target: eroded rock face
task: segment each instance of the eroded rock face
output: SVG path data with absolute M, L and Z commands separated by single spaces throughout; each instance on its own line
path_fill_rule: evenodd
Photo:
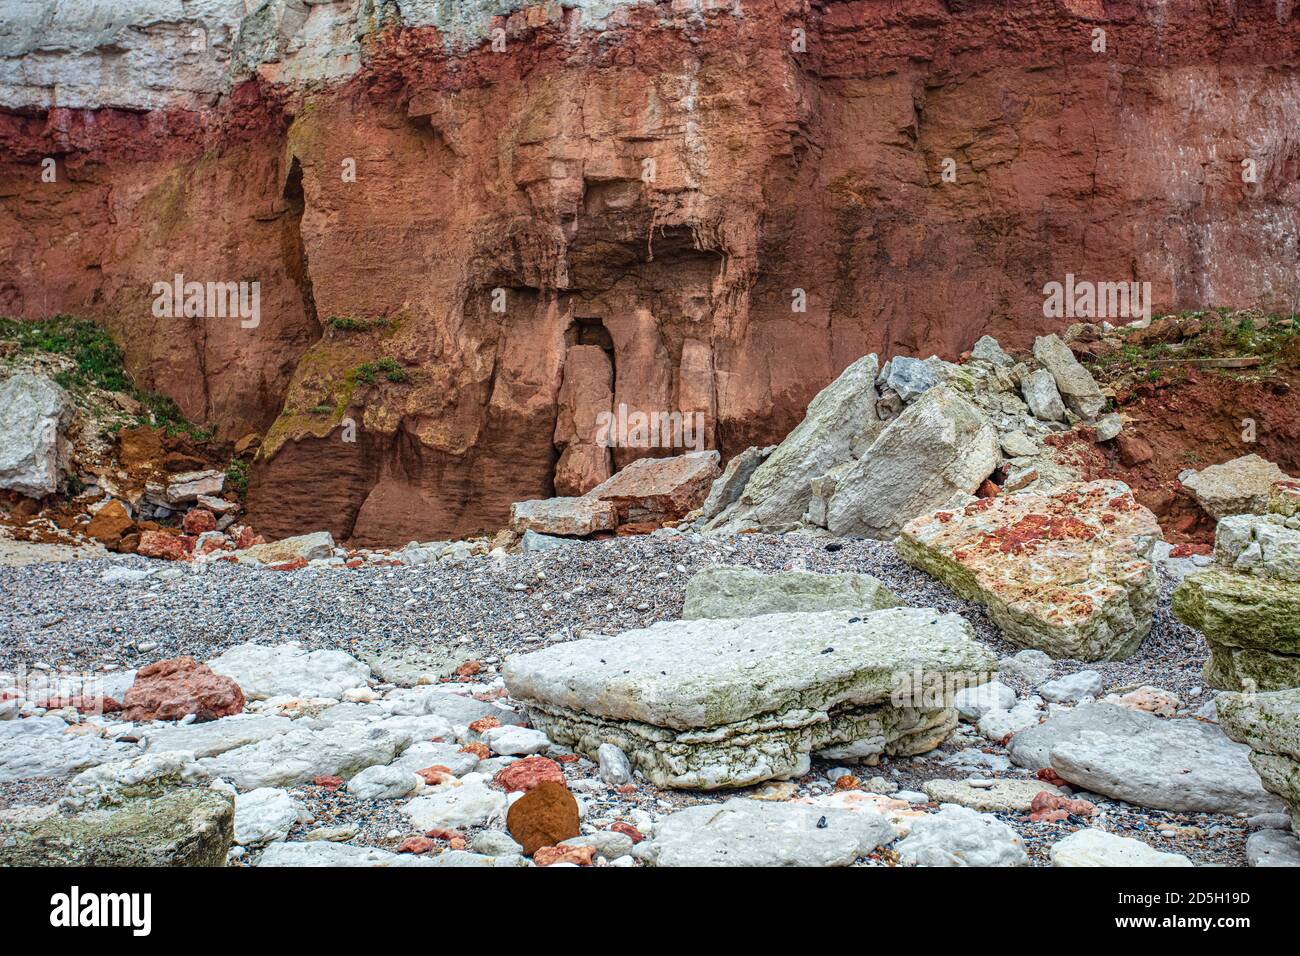
M 503 671 L 511 696 L 524 702 L 534 720 L 552 741 L 597 758 L 601 743 L 617 745 L 646 777 L 660 786 L 701 789 L 743 785 L 807 772 L 814 751 L 834 759 L 874 762 L 883 754 L 914 754 L 936 747 L 957 723 L 950 696 L 963 686 L 983 681 L 995 658 L 972 640 L 970 626 L 958 616 L 925 609 L 897 608 L 864 614 L 837 611 L 759 616 L 755 618 L 665 622 L 615 638 L 579 640 L 509 659 Z
M 1230 516 L 1220 521 L 1216 529 L 1215 567 L 1188 575 L 1173 592 L 1172 611 L 1182 622 L 1203 632 L 1212 654 L 1205 667 L 1206 682 L 1220 689 L 1271 691 L 1300 686 L 1300 520 L 1279 514 Z
M 1057 656 L 1089 661 L 1121 659 L 1134 652 L 1152 626 L 1158 584 L 1151 553 L 1161 533 L 1153 514 L 1136 502 L 1127 486 L 1114 480 L 1065 485 L 1051 493 L 1028 492 L 979 500 L 960 509 L 939 511 L 910 521 L 897 541 L 898 552 L 907 562 L 935 576 L 962 597 L 982 603 L 1009 641 Z
M 1259 775 L 1265 788 L 1285 802 L 1290 813 L 1293 831 L 1300 833 L 1300 688 L 1274 692 L 1245 694 L 1228 693 L 1220 695 L 1216 700 L 1220 725 L 1231 738 L 1250 746 L 1250 761 Z
M 1198 171 L 1277 137 L 1278 104 L 1294 100 L 1296 23 L 1288 5 L 1240 4 L 1229 19 L 1188 0 L 1126 12 L 1033 0 L 1014 9 L 909 2 L 859 13 L 850 3 L 806 10 L 785 0 L 736 15 L 730 4 L 576 0 L 572 3 L 259 3 L 247 14 L 241 0 L 143 0 L 128 5 L 82 2 L 25 6 L 0 51 L 0 233 L 15 238 L 0 254 L 0 313 L 28 318 L 61 311 L 101 318 L 120 340 L 141 383 L 168 393 L 191 419 L 215 421 L 225 438 L 270 431 L 252 477 L 251 521 L 271 538 L 325 526 L 341 541 L 379 544 L 499 529 L 512 502 L 557 493 L 556 433 L 566 353 L 590 329 L 613 360 L 615 406 L 705 414 L 710 443 L 728 457 L 781 439 L 801 419 L 808 400 L 861 354 L 956 356 L 986 332 L 1017 348 L 1057 323 L 1042 317 L 1043 281 L 1073 273 L 1150 280 L 1158 307 L 1199 307 L 1205 298 L 1278 310 L 1289 307 L 1295 257 L 1259 234 L 1294 235 L 1300 222 L 1294 181 L 1266 178 L 1255 192 L 1196 193 L 1195 175 L 1171 192 L 1169 167 Z M 179 274 L 195 281 L 260 281 L 260 322 L 154 316 L 151 286 Z M 1107 57 L 1078 57 L 1080 28 L 1098 24 L 1123 36 Z M 935 158 L 962 157 L 956 184 L 934 189 Z M 356 370 L 388 357 L 408 374 L 363 381 Z M 788 53 L 789 16 L 796 11 L 808 32 L 807 54 Z M 1106 79 L 1118 65 L 1135 81 L 1116 95 Z M 507 31 L 504 53 L 483 44 L 495 22 Z M 44 157 L 59 158 L 56 183 L 40 181 Z M 1015 89 L 1024 108 L 1006 112 L 1005 90 Z M 794 287 L 806 296 L 806 311 L 791 312 Z M 1198 257 L 1210 244 L 1240 253 Z M 1131 228 L 1137 212 L 1159 235 Z M 1207 105 L 1189 120 L 1189 96 Z M 1201 215 L 1177 215 L 1193 199 Z
M 611 460 L 609 448 L 600 439 L 600 413 L 610 413 L 612 404 L 613 367 L 605 351 L 596 345 L 574 345 L 567 350 L 564 364 L 563 381 L 558 398 L 559 410 L 555 430 L 555 445 L 562 451 L 555 471 L 555 489 L 558 496 L 581 496 L 611 477 Z

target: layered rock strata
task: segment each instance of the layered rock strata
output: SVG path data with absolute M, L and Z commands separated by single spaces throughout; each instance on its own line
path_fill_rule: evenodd
M 1230 690 L 1272 691 L 1300 686 L 1300 516 L 1271 513 L 1263 515 L 1244 514 L 1225 517 L 1216 526 L 1214 566 L 1191 574 L 1178 585 L 1172 597 L 1172 611 L 1182 622 L 1203 632 L 1212 653 L 1203 673 L 1210 686 Z M 1286 483 L 1280 483 L 1273 500 L 1279 509 L 1285 510 Z
M 508 660 L 503 671 L 509 691 L 553 741 L 594 757 L 603 742 L 617 745 L 646 777 L 662 787 L 712 789 L 800 775 L 808 770 L 811 754 L 872 763 L 885 754 L 912 754 L 935 748 L 957 724 L 950 696 L 962 687 L 981 682 L 994 665 L 993 655 L 973 641 L 971 627 L 958 616 L 925 609 L 897 608 L 857 615 L 842 611 L 762 615 L 754 618 L 666 622 L 614 638 L 574 641 Z

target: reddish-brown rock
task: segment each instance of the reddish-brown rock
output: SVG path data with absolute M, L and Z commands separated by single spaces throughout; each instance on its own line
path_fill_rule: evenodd
M 498 772 L 494 778 L 494 783 L 508 791 L 529 791 L 543 781 L 551 781 L 567 788 L 567 782 L 560 766 L 554 761 L 544 757 L 534 755 L 512 762 Z
M 187 656 L 155 662 L 139 669 L 134 682 L 124 697 L 123 718 L 130 721 L 177 720 L 193 714 L 200 723 L 240 713 L 245 705 L 244 695 L 234 680 L 214 672 L 206 665 Z
M 560 863 L 570 863 L 580 866 L 588 866 L 592 864 L 596 853 L 595 847 L 589 846 L 544 846 L 537 849 L 532 855 L 535 864 L 540 867 L 550 866 Z
M 101 507 L 95 514 L 86 528 L 87 534 L 111 550 L 120 549 L 123 538 L 132 534 L 135 529 L 135 523 L 124 505 L 119 500 L 111 500 Z
M 443 765 L 435 765 L 430 767 L 420 769 L 414 772 L 430 786 L 437 786 L 454 781 L 456 778 L 449 768 Z
M 721 475 L 717 451 L 701 451 L 665 458 L 641 458 L 631 463 L 610 478 L 587 493 L 587 498 L 608 502 L 616 508 L 620 523 L 668 520 L 681 517 L 703 504 L 715 479 Z
M 551 846 L 580 835 L 578 806 L 576 800 L 566 786 L 551 780 L 543 780 L 510 806 L 507 816 L 507 828 L 512 836 L 524 849 L 525 855 L 532 856 L 540 847 Z
M 641 842 L 644 838 L 640 830 L 633 825 L 624 821 L 616 821 L 608 828 L 613 832 L 620 833 L 627 836 L 632 840 L 634 845 Z
M 141 533 L 136 553 L 146 557 L 177 561 L 189 560 L 193 549 L 194 539 L 164 531 L 146 530 Z
M 400 853 L 419 854 L 425 854 L 430 852 L 437 847 L 434 840 L 424 836 L 407 837 L 397 848 L 396 852 Z
M 212 512 L 202 508 L 191 508 L 185 515 L 182 521 L 182 528 L 186 534 L 198 535 L 211 531 L 215 531 L 217 526 L 216 517 Z
M 1121 462 L 1126 466 L 1131 467 L 1147 463 L 1152 459 L 1154 453 L 1152 447 L 1146 440 L 1126 432 L 1122 432 L 1116 437 L 1115 442 Z

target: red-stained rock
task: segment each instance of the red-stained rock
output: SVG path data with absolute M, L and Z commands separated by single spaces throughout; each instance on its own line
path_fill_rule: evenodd
M 501 726 L 501 721 L 495 717 L 488 716 L 475 720 L 468 725 L 469 730 L 480 734 L 489 729 Z
M 244 694 L 233 679 L 213 672 L 208 666 L 188 657 L 180 657 L 156 662 L 139 669 L 134 682 L 124 696 L 122 716 L 129 721 L 178 720 L 192 714 L 201 722 L 241 713 L 245 704 Z
M 1111 479 L 1063 484 L 1046 491 L 977 499 L 966 506 L 921 516 L 907 523 L 894 544 L 901 558 L 950 586 L 964 598 L 983 604 L 1004 635 L 1018 645 L 1084 661 L 1121 659 L 1133 653 L 1152 626 L 1158 590 L 1151 543 L 1162 536 L 1154 515 L 1138 503 L 1127 485 Z
M 217 524 L 215 514 L 203 508 L 191 508 L 182 519 L 182 527 L 185 533 L 197 535 L 216 530 Z
M 422 836 L 407 837 L 398 847 L 396 852 L 400 853 L 415 854 L 423 854 L 431 852 L 436 846 L 435 842 L 430 838 Z
M 436 765 L 414 771 L 430 786 L 436 786 L 452 782 L 457 779 L 450 769 L 443 765 Z
M 255 546 L 259 544 L 264 544 L 265 540 L 262 536 L 255 533 L 251 526 L 244 526 L 239 531 L 235 544 L 237 550 L 244 550 Z
M 1154 452 L 1150 444 L 1142 438 L 1127 432 L 1122 432 L 1114 439 L 1122 465 L 1132 467 L 1150 462 L 1154 455 Z
M 644 838 L 643 834 L 633 825 L 624 821 L 616 821 L 610 825 L 609 830 L 628 836 L 632 841 L 634 845 L 640 843 Z
M 1061 794 L 1044 791 L 1036 795 L 1030 803 L 1030 820 L 1036 822 L 1058 822 L 1070 815 L 1081 816 L 1093 816 L 1097 809 L 1095 805 L 1088 801 L 1080 799 L 1072 799 Z
M 344 781 L 339 777 L 331 775 L 318 775 L 312 781 L 313 785 L 320 787 L 331 792 L 341 789 L 344 785 Z
M 601 413 L 609 414 L 613 400 L 613 368 L 606 352 L 599 345 L 579 344 L 569 348 L 565 355 L 562 384 L 557 397 L 558 408 L 554 437 L 555 446 L 562 450 L 555 471 L 555 493 L 559 496 L 581 496 L 610 477 L 612 471 L 609 445 L 600 441 Z
M 481 742 L 472 742 L 466 744 L 460 748 L 460 752 L 469 753 L 477 757 L 481 760 L 487 760 L 490 756 L 490 750 L 487 745 Z
M 1035 774 L 1036 778 L 1046 783 L 1056 786 L 1069 786 L 1069 783 L 1058 775 L 1054 769 L 1049 767 L 1039 769 Z
M 544 846 L 537 849 L 532 855 L 535 864 L 540 867 L 549 866 L 560 863 L 570 863 L 580 866 L 587 866 L 591 865 L 596 853 L 595 847 L 589 846 Z
M 303 557 L 298 557 L 288 561 L 277 563 L 259 565 L 264 570 L 285 572 L 298 570 L 309 566 L 309 561 Z
M 532 789 L 545 779 L 567 787 L 567 782 L 561 768 L 555 761 L 539 756 L 529 756 L 509 764 L 497 773 L 494 778 L 494 783 L 508 791 L 527 791 Z
M 578 806 L 576 800 L 566 787 L 552 780 L 543 780 L 510 806 L 507 816 L 507 828 L 512 836 L 524 849 L 525 855 L 531 856 L 541 847 L 554 845 L 580 835 Z
M 213 536 L 205 539 L 201 539 L 197 547 L 197 552 L 204 555 L 208 555 L 225 550 L 229 550 L 231 546 L 227 539 L 221 536 Z
M 457 677 L 467 677 L 476 675 L 482 672 L 483 666 L 481 662 L 477 660 L 469 660 L 459 665 L 454 672 Z
M 136 552 L 145 557 L 177 561 L 189 560 L 193 547 L 194 539 L 162 531 L 146 530 L 141 533 Z

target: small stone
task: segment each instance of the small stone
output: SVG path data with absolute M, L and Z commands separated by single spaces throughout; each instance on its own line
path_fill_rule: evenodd
M 924 793 L 934 802 L 954 804 L 981 812 L 1022 813 L 1029 811 L 1035 798 L 1041 793 L 1060 794 L 1059 788 L 1034 780 L 1029 781 L 1004 779 L 988 781 L 964 780 L 931 780 L 923 784 Z
M 965 807 L 947 804 L 937 813 L 914 821 L 909 834 L 898 846 L 900 861 L 912 865 L 949 867 L 1028 866 L 1028 857 L 1022 840 L 1012 829 L 992 815 L 981 814 Z
M 1058 703 L 1075 703 L 1087 698 L 1098 698 L 1105 687 L 1102 678 L 1098 672 L 1091 670 L 1084 670 L 1043 683 L 1038 689 L 1038 693 L 1047 701 Z
M 593 846 L 566 846 L 545 846 L 537 848 L 532 855 L 535 864 L 540 867 L 544 867 L 559 864 L 570 864 L 580 866 L 590 866 L 597 852 Z
M 1248 837 L 1246 847 L 1248 865 L 1252 867 L 1300 867 L 1300 843 L 1295 834 L 1276 829 L 1267 829 L 1255 832 Z
M 1009 368 L 1015 364 L 1015 360 L 1003 350 L 996 339 L 988 335 L 984 335 L 977 340 L 971 350 L 971 359 L 983 361 L 1002 367 Z
M 518 756 L 536 754 L 550 747 L 550 742 L 545 733 L 538 730 L 510 725 L 487 729 L 482 735 L 483 741 L 493 752 L 501 755 Z
M 953 704 L 962 719 L 968 722 L 977 723 L 989 710 L 1009 710 L 1016 705 L 1016 695 L 1013 689 L 996 680 L 971 688 L 964 688 L 956 693 L 953 698 Z
M 602 780 L 611 786 L 616 787 L 632 783 L 633 779 L 632 769 L 627 757 L 621 749 L 611 744 L 602 743 L 598 749 L 599 771 Z
M 559 764 L 549 758 L 538 756 L 530 756 L 512 762 L 498 772 L 492 782 L 508 791 L 529 791 L 543 781 L 550 781 L 567 787 L 566 778 Z

